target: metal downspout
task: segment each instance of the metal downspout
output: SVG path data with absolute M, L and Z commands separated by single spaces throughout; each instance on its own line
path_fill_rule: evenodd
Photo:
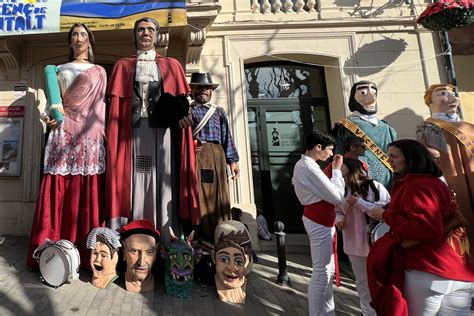
M 440 31 L 439 34 L 442 49 L 445 53 L 444 55 L 445 67 L 448 79 L 448 83 L 452 84 L 454 87 L 454 92 L 455 96 L 459 98 L 459 94 L 457 80 L 455 71 L 455 67 L 453 61 L 452 52 L 452 48 L 449 41 L 449 37 L 447 31 Z M 458 106 L 458 113 L 461 119 L 463 119 L 462 111 L 460 106 Z M 434 2 L 438 2 L 438 0 L 434 0 Z

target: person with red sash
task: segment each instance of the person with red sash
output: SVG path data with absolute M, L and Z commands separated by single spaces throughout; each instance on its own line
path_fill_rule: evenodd
M 27 262 L 27 266 L 33 269 L 38 268 L 38 263 L 32 256 L 36 248 L 48 239 L 55 241 L 66 239 L 77 246 L 83 267 L 90 268 L 90 252 L 86 246 L 86 239 L 91 229 L 104 225 L 105 221 L 103 210 L 103 183 L 106 166 L 105 149 L 105 96 L 107 81 L 106 73 L 103 67 L 93 64 L 94 60 L 93 48 L 95 43 L 93 34 L 85 24 L 76 23 L 70 29 L 68 35 L 69 52 L 68 63 L 57 66 L 57 78 L 53 78 L 50 84 L 56 87 L 55 91 L 61 94 L 63 114 L 62 122 L 58 117 L 54 118 L 51 108 L 41 119 L 51 128 L 45 150 L 43 175 L 31 230 Z M 52 102 L 52 89 L 48 89 L 48 102 Z
M 295 165 L 292 181 L 299 201 L 304 207 L 303 221 L 305 229 L 309 236 L 310 242 L 313 272 L 308 287 L 309 315 L 334 315 L 335 311 L 332 284 L 335 267 L 335 262 L 333 254 L 333 239 L 335 232 L 334 226 L 336 214 L 335 206 L 344 200 L 345 184 L 341 171 L 343 160 L 342 155 L 335 155 L 332 164 L 332 175 L 330 179 L 324 174 L 317 162 L 319 160 L 324 161 L 332 156 L 335 143 L 335 139 L 330 136 L 315 130 L 306 137 L 306 151 Z
M 469 252 L 469 244 L 466 234 L 465 225 L 467 221 L 462 216 L 455 198 L 446 185 L 440 178 L 442 171 L 425 146 L 414 140 L 405 139 L 391 143 L 388 147 L 389 161 L 395 173 L 395 179 L 391 193 L 391 201 L 388 209 L 374 208 L 367 212 L 372 218 L 384 220 L 390 227 L 390 231 L 375 242 L 369 253 L 367 266 L 369 286 L 372 298 L 372 304 L 378 315 L 416 316 L 427 315 L 470 315 L 471 300 L 474 293 L 474 259 Z
M 161 240 L 165 245 L 170 242 L 169 227 L 180 232 L 179 218 L 189 221 L 193 226 L 199 223 L 195 152 L 191 129 L 192 118 L 189 112 L 189 103 L 184 96 L 190 92 L 182 66 L 176 59 L 163 57 L 157 54 L 155 49 L 158 43 L 159 27 L 157 20 L 149 18 L 143 18 L 136 21 L 134 27 L 134 37 L 137 54 L 129 58 L 122 58 L 115 63 L 109 80 L 108 93 L 110 103 L 107 125 L 107 137 L 108 143 L 106 183 L 106 207 L 110 227 L 116 229 L 130 220 L 150 219 L 161 232 Z

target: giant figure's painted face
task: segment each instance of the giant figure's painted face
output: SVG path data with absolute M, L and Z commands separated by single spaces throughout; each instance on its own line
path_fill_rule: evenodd
M 121 246 L 119 233 L 108 228 L 102 227 L 93 228 L 88 235 L 86 244 L 87 248 L 91 250 L 90 265 L 93 273 L 92 282 L 93 285 L 99 288 L 107 288 L 117 277 L 116 268 L 119 256 L 118 251 Z
M 447 86 L 442 86 L 435 88 L 431 95 L 431 101 L 430 108 L 433 113 L 439 113 L 452 114 L 456 113 L 459 105 L 459 99 L 454 95 L 454 91 L 451 87 L 446 85 Z
M 92 284 L 99 288 L 106 288 L 117 276 L 116 272 L 116 268 L 118 261 L 118 252 L 112 250 L 110 246 L 97 240 L 96 247 L 91 252 L 91 256 L 90 261 L 91 267 L 93 274 Z
M 124 259 L 126 262 L 126 270 L 125 275 L 126 287 L 128 291 L 137 292 L 149 292 L 154 290 L 154 280 L 152 272 L 152 268 L 156 258 L 157 246 L 155 238 L 149 235 L 143 234 L 133 234 L 126 238 L 124 242 Z
M 143 21 L 138 24 L 135 36 L 137 44 L 137 49 L 140 50 L 146 51 L 155 49 L 157 38 L 158 36 L 156 26 L 154 23 L 145 21 Z
M 230 289 L 234 289 L 239 288 L 243 286 L 245 282 L 246 270 L 246 256 L 242 250 L 234 247 L 228 247 L 218 251 L 216 254 L 216 282 L 219 282 L 219 287 Z
M 164 255 L 165 257 L 165 288 L 168 295 L 180 298 L 190 298 L 192 294 L 193 273 L 194 267 L 194 256 L 193 249 L 190 245 L 184 238 L 180 239 L 172 238 L 170 245 L 167 248 Z
M 215 282 L 219 298 L 223 301 L 233 303 L 244 304 L 246 299 L 246 276 L 251 271 L 252 251 L 250 236 L 248 231 L 244 224 L 237 221 L 229 220 L 222 223 L 217 226 L 214 235 L 215 245 L 213 258 L 216 266 Z
M 349 109 L 352 111 L 357 111 L 361 113 L 367 115 L 374 114 L 378 111 L 377 104 L 377 87 L 374 83 L 367 81 L 361 81 L 354 84 L 351 90 L 351 93 L 349 101 Z

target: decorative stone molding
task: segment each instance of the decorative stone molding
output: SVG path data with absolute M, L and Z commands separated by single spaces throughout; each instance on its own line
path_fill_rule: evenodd
M 159 54 L 164 57 L 166 57 L 169 44 L 169 33 L 167 32 L 163 32 L 165 33 L 159 33 L 157 48 L 156 49 Z
M 15 56 L 13 43 L 7 38 L 2 38 L 0 41 L 0 59 L 4 62 L 6 71 L 5 76 L 6 79 L 18 79 L 20 74 L 19 64 L 17 60 L 17 56 Z
M 193 28 L 189 33 L 187 44 L 188 48 L 186 52 L 186 71 L 188 74 L 199 71 L 199 63 L 201 54 L 206 38 L 206 29 L 199 29 Z
M 174 46 L 174 42 L 172 39 L 172 48 L 176 51 L 180 49 L 185 60 L 185 71 L 188 76 L 192 73 L 200 70 L 200 61 L 201 55 L 207 36 L 207 32 L 217 17 L 222 7 L 218 0 L 196 0 L 196 3 L 191 2 L 187 4 L 186 8 L 187 14 L 187 27 L 183 27 L 180 34 L 180 38 L 185 45 L 182 45 L 178 48 Z M 250 14 L 250 8 L 247 4 L 248 12 Z M 257 0 L 253 2 L 259 4 Z

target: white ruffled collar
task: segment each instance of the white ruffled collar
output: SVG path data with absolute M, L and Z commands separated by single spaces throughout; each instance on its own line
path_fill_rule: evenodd
M 156 50 L 151 50 L 145 51 L 137 50 L 137 58 L 136 73 L 135 80 L 142 83 L 148 83 L 152 81 L 158 81 L 159 79 L 157 65 L 155 61 L 156 55 Z

